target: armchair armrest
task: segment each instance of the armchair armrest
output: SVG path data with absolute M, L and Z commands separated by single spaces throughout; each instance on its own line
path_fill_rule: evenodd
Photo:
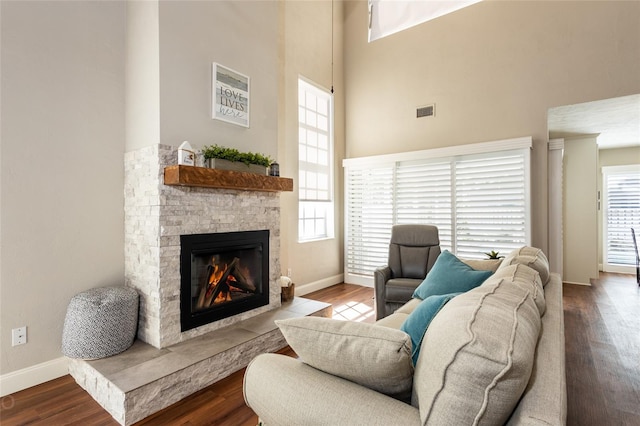
M 386 306 L 385 287 L 386 283 L 391 277 L 391 269 L 388 265 L 375 269 L 374 274 L 375 301 L 376 311 L 376 319 L 382 318 L 386 316 Z
M 262 354 L 255 358 L 247 367 L 244 378 L 244 397 L 246 403 L 260 418 L 267 425 L 365 424 L 369 425 L 420 424 L 420 414 L 417 408 L 347 380 L 325 373 L 291 357 L 275 354 Z

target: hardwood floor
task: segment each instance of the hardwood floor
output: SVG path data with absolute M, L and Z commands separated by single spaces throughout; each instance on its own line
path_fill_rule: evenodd
M 603 274 L 591 287 L 564 284 L 564 299 L 568 403 L 567 425 L 640 425 L 640 289 L 635 283 L 635 277 L 629 275 Z M 2 398 L 0 408 L 0 422 L 2 426 L 23 425 L 118 425 L 105 411 L 67 375 L 49 382 Z M 136 425 L 206 425 L 253 426 L 257 424 L 257 417 L 244 403 L 242 392 L 243 369 L 228 377 L 141 421 Z M 304 296 L 334 304 L 334 317 L 357 321 L 374 322 L 373 289 L 347 284 L 341 284 Z M 296 356 L 286 347 L 281 353 Z
M 564 298 L 568 407 L 568 425 L 640 425 L 640 287 L 636 284 L 635 275 L 601 274 L 601 278 L 592 282 L 592 287 L 564 284 Z

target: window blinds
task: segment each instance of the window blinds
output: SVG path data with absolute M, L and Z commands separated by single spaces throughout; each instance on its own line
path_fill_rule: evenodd
M 346 241 L 346 268 L 352 279 L 348 282 L 358 284 L 368 284 L 375 268 L 385 263 L 387 256 L 391 227 L 393 223 L 393 185 L 394 167 L 385 166 L 362 169 L 347 169 L 345 178 L 348 188 L 346 204 L 347 228 L 348 237 Z
M 372 285 L 373 270 L 387 263 L 391 225 L 398 223 L 420 223 L 437 225 L 442 248 L 466 258 L 483 258 L 485 252 L 495 250 L 505 254 L 516 248 L 530 243 L 530 138 L 525 148 L 468 155 L 435 156 L 424 150 L 410 156 L 402 155 L 402 161 L 397 161 L 391 156 L 385 161 L 345 163 L 346 222 L 345 227 L 345 282 Z M 408 157 L 419 158 L 414 160 L 403 160 Z
M 640 166 L 615 166 L 613 167 L 603 167 L 604 209 L 605 259 L 605 270 L 613 272 L 626 272 L 615 267 L 622 265 L 635 266 L 635 254 L 630 228 L 635 228 L 637 239 L 640 234 Z
M 527 197 L 525 173 L 525 159 L 522 153 L 503 154 L 505 153 L 473 158 L 462 158 L 455 161 L 455 191 L 456 255 L 465 258 L 483 258 L 482 254 L 494 250 L 504 254 L 527 243 Z
M 397 181 L 395 194 L 396 198 L 396 218 L 395 223 L 404 224 L 410 224 L 414 223 L 434 225 L 438 227 L 442 249 L 452 250 L 452 223 L 451 219 L 452 205 L 451 187 L 452 183 L 451 174 L 451 161 L 420 161 L 416 162 L 398 162 L 396 171 Z M 383 264 L 387 261 L 385 256 Z

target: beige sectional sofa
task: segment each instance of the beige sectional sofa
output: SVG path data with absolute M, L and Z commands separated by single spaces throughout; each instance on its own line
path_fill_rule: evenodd
M 411 338 L 398 328 L 422 302 L 414 298 L 393 314 L 372 325 L 317 318 L 285 320 L 277 324 L 300 359 L 274 354 L 261 354 L 247 367 L 244 384 L 245 401 L 266 425 L 498 425 L 563 425 L 566 421 L 565 353 L 561 278 L 549 273 L 548 261 L 540 249 L 524 247 L 513 252 L 498 265 L 490 262 L 468 262 L 476 269 L 498 269 L 478 287 L 454 297 L 437 312 L 424 335 L 415 367 L 411 361 Z

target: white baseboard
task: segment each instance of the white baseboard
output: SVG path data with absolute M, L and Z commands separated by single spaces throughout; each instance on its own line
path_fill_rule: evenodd
M 12 372 L 6 374 L 0 375 L 0 397 L 2 397 L 43 383 L 63 376 L 68 374 L 68 360 L 65 356 Z
M 334 276 L 330 277 L 303 285 L 299 286 L 296 283 L 295 294 L 297 296 L 303 296 L 309 293 L 323 289 L 331 286 L 337 284 L 344 283 L 344 274 L 339 274 Z
M 345 277 L 345 282 L 351 284 L 355 284 L 368 287 L 374 288 L 374 277 L 372 276 L 366 276 L 346 274 Z
M 622 274 L 634 275 L 636 274 L 635 265 L 621 266 L 623 265 L 609 265 L 606 269 L 602 268 L 601 267 L 600 271 L 605 272 L 617 273 Z
M 591 284 L 589 283 L 577 282 L 567 281 L 563 281 L 564 284 L 583 285 L 581 286 L 591 286 Z

